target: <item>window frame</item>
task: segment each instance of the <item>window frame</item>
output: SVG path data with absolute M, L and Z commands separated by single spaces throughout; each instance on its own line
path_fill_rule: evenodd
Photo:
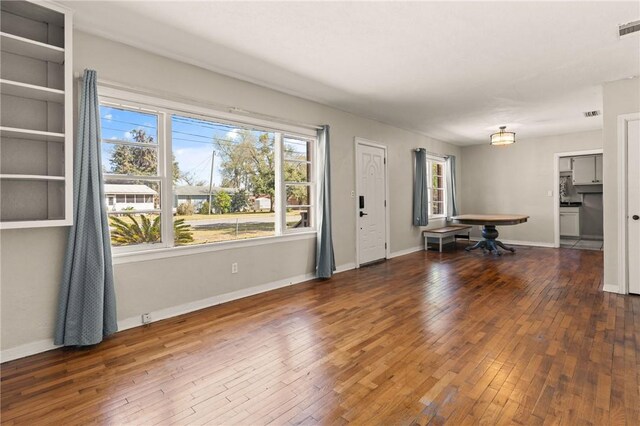
M 426 158 L 427 175 L 428 189 L 428 198 L 427 205 L 428 217 L 431 219 L 439 219 L 447 217 L 447 187 L 446 164 L 446 157 L 439 157 L 432 155 L 427 155 Z M 433 190 L 442 190 L 444 195 L 442 203 L 443 209 L 443 214 L 432 214 L 432 206 L 434 202 L 432 199 L 433 195 Z M 441 164 L 443 173 L 442 176 L 442 180 L 443 184 L 441 188 L 435 188 L 432 186 L 433 178 L 433 169 L 432 164 Z
M 131 256 L 145 260 L 206 251 L 213 251 L 244 246 L 260 245 L 272 240 L 295 239 L 315 236 L 317 232 L 317 175 L 318 169 L 317 160 L 318 139 L 316 130 L 242 115 L 236 113 L 219 111 L 212 106 L 203 106 L 196 102 L 186 103 L 137 93 L 98 84 L 99 105 L 122 109 L 154 114 L 158 116 L 157 142 L 158 158 L 158 176 L 136 176 L 104 173 L 104 180 L 127 180 L 136 179 L 160 182 L 160 204 L 162 242 L 158 243 L 123 246 L 110 246 L 115 259 Z M 173 169 L 172 158 L 173 147 L 172 132 L 172 119 L 173 115 L 193 118 L 253 130 L 271 132 L 275 133 L 274 150 L 274 167 L 276 171 L 275 207 L 275 234 L 269 236 L 177 246 L 174 241 L 173 216 L 173 176 L 169 171 Z M 310 174 L 307 178 L 310 189 L 310 227 L 287 229 L 286 218 L 287 201 L 284 177 L 284 141 L 285 137 L 309 142 Z M 124 260 L 116 263 L 125 263 L 132 260 Z
M 157 182 L 159 188 L 160 208 L 151 210 L 140 210 L 135 212 L 146 213 L 156 212 L 161 215 L 160 228 L 161 241 L 157 243 L 144 243 L 125 246 L 111 246 L 112 253 L 128 253 L 169 248 L 173 246 L 173 224 L 167 226 L 165 217 L 172 217 L 172 199 L 167 197 L 167 179 L 171 179 L 167 172 L 167 157 L 169 162 L 169 167 L 172 167 L 171 156 L 166 155 L 166 146 L 165 141 L 167 129 L 166 124 L 166 114 L 158 109 L 132 100 L 124 102 L 113 98 L 99 96 L 99 106 L 105 106 L 123 110 L 155 115 L 157 119 L 157 138 L 156 142 L 157 158 L 156 175 L 127 175 L 112 173 L 103 173 L 103 181 L 125 181 L 136 180 Z M 139 146 L 144 145 L 139 143 L 120 143 L 103 139 L 99 142 L 102 144 Z M 129 194 L 123 194 L 127 205 Z M 113 214 L 107 211 L 108 216 Z
M 317 166 L 316 162 L 317 146 L 317 137 L 313 138 L 295 135 L 290 132 L 276 134 L 276 158 L 275 167 L 281 171 L 279 180 L 276 175 L 276 186 L 281 187 L 276 192 L 276 203 L 280 208 L 281 214 L 279 218 L 276 212 L 276 217 L 281 231 L 281 235 L 302 233 L 316 230 L 317 205 Z M 307 147 L 309 160 L 303 161 L 299 161 L 285 158 L 284 142 L 287 138 L 310 143 Z M 287 161 L 300 163 L 309 165 L 309 171 L 307 175 L 307 182 L 291 182 L 285 181 L 285 164 Z M 310 226 L 298 228 L 287 228 L 286 214 L 288 208 L 307 208 L 310 216 L 309 220 Z M 286 189 L 287 185 L 307 186 L 309 189 L 309 204 L 303 205 L 289 205 L 287 202 Z M 278 225 L 275 226 L 277 231 Z

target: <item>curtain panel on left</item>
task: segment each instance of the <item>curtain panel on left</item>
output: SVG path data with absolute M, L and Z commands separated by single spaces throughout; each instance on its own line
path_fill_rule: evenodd
M 73 223 L 69 232 L 67 248 L 65 256 L 54 340 L 55 345 L 82 346 L 97 344 L 105 337 L 117 331 L 116 305 L 108 219 L 106 214 L 100 153 L 101 135 L 96 71 L 85 69 L 79 105 L 77 140 L 74 155 L 74 197 Z

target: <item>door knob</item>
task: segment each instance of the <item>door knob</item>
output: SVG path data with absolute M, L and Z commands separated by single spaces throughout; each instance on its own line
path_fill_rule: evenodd
M 633 215 L 632 218 L 634 220 L 639 220 L 640 218 L 640 216 L 638 215 Z
M 359 213 L 360 218 L 361 217 L 365 216 L 368 214 L 361 211 Z

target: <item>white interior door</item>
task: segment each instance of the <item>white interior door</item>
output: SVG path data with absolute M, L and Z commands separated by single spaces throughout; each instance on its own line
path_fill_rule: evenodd
M 627 257 L 629 293 L 640 294 L 640 119 L 627 122 L 627 199 L 627 227 L 628 259 Z
M 358 263 L 363 264 L 386 258 L 386 202 L 385 198 L 386 190 L 386 170 L 385 149 L 358 142 L 356 155 L 357 161 L 358 190 L 357 199 L 357 221 L 359 256 Z

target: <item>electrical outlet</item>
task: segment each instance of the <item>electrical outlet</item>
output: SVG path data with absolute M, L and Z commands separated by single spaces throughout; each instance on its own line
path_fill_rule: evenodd
M 150 313 L 145 313 L 141 315 L 141 318 L 142 324 L 149 324 L 151 321 L 151 317 Z
M 355 191 L 351 191 L 351 198 L 355 198 Z
M 238 264 L 236 263 L 232 263 L 231 267 L 231 271 L 233 275 L 234 274 L 238 272 Z

